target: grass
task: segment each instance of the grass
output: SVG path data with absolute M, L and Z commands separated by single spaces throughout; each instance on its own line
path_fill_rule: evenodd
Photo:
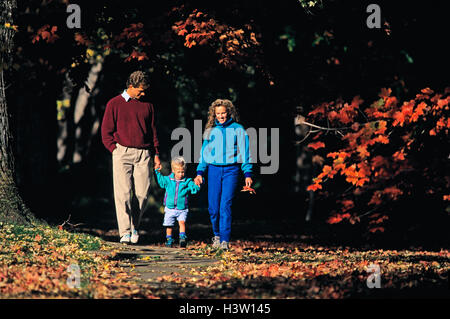
M 118 263 L 109 256 L 115 252 L 99 238 L 81 233 L 74 233 L 54 227 L 46 225 L 25 226 L 12 224 L 0 223 L 0 297 L 5 298 L 115 298 L 123 296 L 131 296 L 142 293 L 134 283 L 129 273 L 118 267 Z M 70 265 L 77 265 L 79 269 L 79 286 L 68 285 L 68 279 L 74 281 L 78 273 L 71 271 Z

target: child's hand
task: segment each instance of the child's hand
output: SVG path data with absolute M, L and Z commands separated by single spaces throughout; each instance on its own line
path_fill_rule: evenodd
M 159 155 L 155 155 L 154 160 L 154 168 L 156 169 L 160 169 L 162 168 L 160 158 L 159 160 Z

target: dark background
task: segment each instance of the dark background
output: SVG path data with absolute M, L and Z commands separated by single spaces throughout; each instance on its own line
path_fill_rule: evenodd
M 160 147 L 165 173 L 169 173 L 170 148 L 178 141 L 170 141 L 171 131 L 179 126 L 193 129 L 193 121 L 200 118 L 205 125 L 207 108 L 217 98 L 229 98 L 236 104 L 245 128 L 280 128 L 280 167 L 276 175 L 260 175 L 256 164 L 254 181 L 257 194 L 238 193 L 234 210 L 235 238 L 270 232 L 296 236 L 315 236 L 322 239 L 352 243 L 362 241 L 364 232 L 361 226 L 327 225 L 325 221 L 331 207 L 316 204 L 311 223 L 304 222 L 309 196 L 304 190 L 315 173 L 310 166 L 296 167 L 297 158 L 305 152 L 304 145 L 296 145 L 294 118 L 300 105 L 307 114 L 316 104 L 341 98 L 348 102 L 357 94 L 368 103 L 376 100 L 381 88 L 389 86 L 400 101 L 412 98 L 423 88 L 429 87 L 440 93 L 448 85 L 447 12 L 443 1 L 412 3 L 408 1 L 379 1 L 383 22 L 388 21 L 390 29 L 369 29 L 366 25 L 368 1 L 322 1 L 323 7 L 305 10 L 297 0 L 275 1 L 165 1 L 157 4 L 141 1 L 78 1 L 82 10 L 82 30 L 91 33 L 101 28 L 109 28 L 117 33 L 130 23 L 142 21 L 152 44 L 148 50 L 149 60 L 125 62 L 120 53 L 106 56 L 82 119 L 77 125 L 73 123 L 73 107 L 78 87 L 74 89 L 65 120 L 58 120 L 55 102 L 62 99 L 65 75 L 70 70 L 75 82 L 86 79 L 92 64 L 87 63 L 71 71 L 69 66 L 84 49 L 73 44 L 73 30 L 60 29 L 60 39 L 52 44 L 31 44 L 29 33 L 19 32 L 15 39 L 16 47 L 20 48 L 15 59 L 17 68 L 11 71 L 7 95 L 12 117 L 18 185 L 25 201 L 35 214 L 55 224 L 60 224 L 71 215 L 71 223 L 84 223 L 84 228 L 110 231 L 116 227 L 112 193 L 111 156 L 101 143 L 100 129 L 93 130 L 94 122 L 101 121 L 107 101 L 124 90 L 127 76 L 137 68 L 149 72 L 151 84 L 147 97 L 155 106 Z M 222 67 L 213 49 L 199 46 L 189 49 L 183 46 L 183 39 L 170 32 L 176 17 L 167 14 L 171 8 L 183 4 L 186 11 L 196 8 L 237 29 L 248 22 L 260 36 L 260 51 L 243 58 L 244 69 Z M 426 206 L 415 210 L 411 218 L 394 221 L 395 227 L 380 237 L 383 243 L 422 244 L 447 243 L 448 215 L 428 214 L 434 207 Z M 67 16 L 64 4 L 20 0 L 16 21 L 19 26 L 32 26 L 35 31 L 45 23 L 63 25 Z M 191 221 L 193 230 L 192 237 L 202 240 L 209 239 L 206 186 L 199 195 L 191 198 Z M 144 222 L 150 240 L 156 240 L 162 230 L 160 209 L 163 193 L 153 179 L 151 195 Z M 61 123 L 67 124 L 66 157 L 57 160 L 57 140 L 61 133 Z M 98 18 L 101 14 L 114 17 L 115 24 L 107 25 Z M 82 160 L 74 163 L 72 155 L 75 148 L 81 152 Z M 195 177 L 196 164 L 189 164 L 187 176 Z M 78 139 L 74 135 L 77 128 L 83 133 Z M 407 205 L 398 208 L 407 211 L 412 209 Z M 299 172 L 303 179 L 294 179 Z

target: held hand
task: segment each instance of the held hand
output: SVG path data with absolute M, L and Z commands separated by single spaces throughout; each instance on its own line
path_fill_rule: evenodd
M 201 186 L 201 185 L 203 182 L 203 177 L 201 175 L 197 175 L 194 180 L 194 182 L 197 186 Z
M 245 180 L 245 186 L 247 187 L 251 187 L 252 183 L 253 183 L 252 178 L 248 177 L 246 177 Z
M 158 155 L 155 155 L 154 160 L 154 169 L 160 169 L 162 168 L 160 160 Z

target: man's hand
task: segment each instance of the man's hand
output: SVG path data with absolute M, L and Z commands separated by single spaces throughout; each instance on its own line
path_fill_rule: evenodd
M 251 187 L 252 183 L 253 183 L 252 178 L 248 177 L 246 178 L 245 179 L 245 186 L 247 187 Z
M 154 169 L 160 169 L 162 168 L 160 160 L 158 155 L 155 155 L 154 160 Z
M 197 175 L 194 180 L 194 182 L 197 186 L 201 186 L 201 185 L 203 182 L 203 177 L 201 175 Z

